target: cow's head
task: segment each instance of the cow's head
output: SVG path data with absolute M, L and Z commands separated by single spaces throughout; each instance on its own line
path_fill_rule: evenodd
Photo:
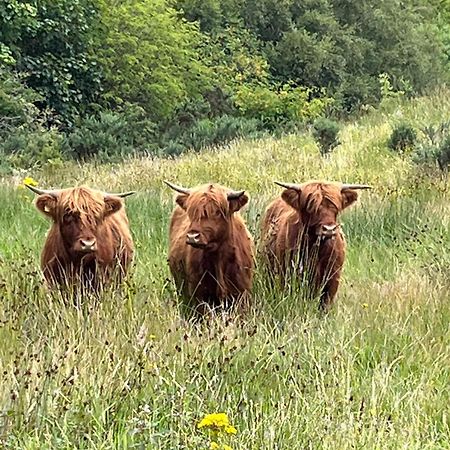
M 286 189 L 282 194 L 283 200 L 293 208 L 298 211 L 302 221 L 309 230 L 318 237 L 325 239 L 334 237 L 338 231 L 339 227 L 337 220 L 338 213 L 352 204 L 357 200 L 358 194 L 356 190 L 361 189 L 370 189 L 368 185 L 316 182 L 313 181 L 302 184 L 296 184 L 275 182 Z
M 183 188 L 166 181 L 165 184 L 181 194 L 176 197 L 176 202 L 181 208 L 185 210 L 190 222 L 186 237 L 186 243 L 193 247 L 210 251 L 216 250 L 224 240 L 226 240 L 230 232 L 230 220 L 235 212 L 241 209 L 248 201 L 248 197 L 244 191 L 231 191 L 217 184 L 209 184 L 190 189 Z
M 105 218 L 120 210 L 123 205 L 121 198 L 133 194 L 133 192 L 118 194 L 108 194 L 85 187 L 80 187 L 58 190 L 42 190 L 27 184 L 28 188 L 37 194 L 36 207 L 45 215 L 51 218 L 59 229 L 65 248 L 72 257 L 84 256 L 89 254 L 93 255 L 97 250 L 98 242 L 103 238 L 99 234 L 99 230 Z

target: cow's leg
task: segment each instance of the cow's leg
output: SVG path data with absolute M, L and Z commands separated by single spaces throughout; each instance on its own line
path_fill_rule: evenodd
M 328 311 L 333 303 L 339 286 L 339 277 L 335 276 L 326 282 L 321 291 L 320 298 L 319 308 L 324 311 Z

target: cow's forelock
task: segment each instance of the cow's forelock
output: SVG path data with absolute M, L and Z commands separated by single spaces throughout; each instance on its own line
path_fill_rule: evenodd
M 211 190 L 208 192 L 195 192 L 190 195 L 187 210 L 189 217 L 193 220 L 198 220 L 213 217 L 218 210 L 222 213 L 223 217 L 227 219 L 229 206 L 226 196 Z
M 305 199 L 303 206 L 308 214 L 314 215 L 318 212 L 320 207 L 325 199 L 329 201 L 338 211 L 342 208 L 342 203 L 341 199 L 340 192 L 335 189 L 334 186 L 318 185 L 310 192 L 301 192 Z
M 59 211 L 60 219 L 62 219 L 63 215 L 69 213 L 79 214 L 80 220 L 84 226 L 93 227 L 104 217 L 105 205 L 102 194 L 82 188 L 77 188 L 62 194 L 59 203 Z

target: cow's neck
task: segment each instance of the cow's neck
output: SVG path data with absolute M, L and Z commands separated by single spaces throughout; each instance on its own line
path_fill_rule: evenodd
M 327 240 L 323 240 L 316 234 L 316 226 L 305 223 L 301 223 L 298 231 L 297 240 L 297 245 L 299 249 L 304 248 L 320 247 Z
M 203 274 L 203 279 L 202 283 L 210 286 L 210 290 L 215 291 L 218 298 L 223 297 L 227 277 L 226 273 L 229 261 L 234 259 L 234 256 L 236 252 L 232 235 L 230 235 L 227 239 L 220 244 L 214 251 L 203 252 L 201 265 Z

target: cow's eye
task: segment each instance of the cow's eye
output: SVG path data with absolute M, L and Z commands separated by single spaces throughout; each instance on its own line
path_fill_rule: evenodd
M 74 216 L 72 214 L 68 213 L 65 213 L 63 217 L 63 221 L 66 223 L 70 223 L 74 220 Z

